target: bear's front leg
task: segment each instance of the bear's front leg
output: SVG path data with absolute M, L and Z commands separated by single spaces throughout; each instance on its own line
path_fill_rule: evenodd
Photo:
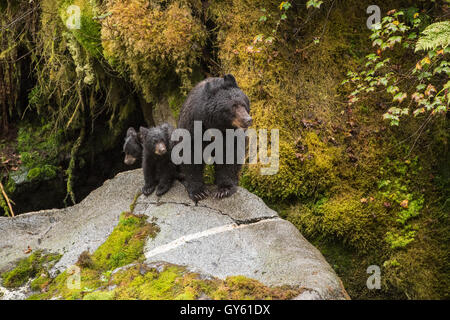
M 212 197 L 220 199 L 231 196 L 237 191 L 237 187 L 239 179 L 238 177 L 241 166 L 240 164 L 215 164 L 215 173 L 217 188 Z
M 171 160 L 169 159 L 168 161 L 164 161 L 164 163 L 159 167 L 158 168 L 159 173 L 160 171 L 159 181 L 158 185 L 156 189 L 156 194 L 157 196 L 161 196 L 167 192 L 171 187 L 175 178 L 176 174 L 176 167 L 172 164 L 170 163 L 166 163 Z
M 156 176 L 155 164 L 150 161 L 149 161 L 148 157 L 144 156 L 143 163 L 144 182 L 144 186 L 142 189 L 142 193 L 146 196 L 152 194 L 156 187 L 158 183 Z
M 195 202 L 197 202 L 204 199 L 208 196 L 208 192 L 205 187 L 203 180 L 203 170 L 204 164 L 190 164 L 188 165 L 182 165 L 182 173 L 184 176 L 184 184 L 190 198 Z

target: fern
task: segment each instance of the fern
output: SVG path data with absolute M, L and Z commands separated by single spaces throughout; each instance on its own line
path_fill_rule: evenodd
M 418 39 L 415 50 L 416 52 L 420 50 L 433 50 L 439 47 L 446 48 L 450 43 L 450 21 L 445 21 L 441 22 L 434 23 L 430 25 L 423 31 L 423 35 Z

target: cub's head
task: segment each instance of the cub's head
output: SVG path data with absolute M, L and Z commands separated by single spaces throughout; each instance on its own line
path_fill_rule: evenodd
M 213 115 L 214 121 L 217 126 L 218 129 L 229 128 L 240 129 L 238 128 L 247 129 L 252 123 L 252 119 L 250 115 L 250 102 L 246 94 L 239 88 L 233 75 L 228 74 L 224 76 L 222 84 L 214 86 L 211 82 L 206 82 L 205 89 L 210 98 L 215 103 L 215 115 Z
M 144 146 L 153 154 L 158 156 L 162 156 L 169 152 L 171 148 L 171 142 L 170 138 L 173 130 L 173 127 L 166 123 L 156 127 L 148 128 L 140 127 L 139 135 L 141 139 Z
M 125 157 L 124 162 L 127 165 L 131 165 L 135 163 L 137 159 L 142 157 L 142 144 L 139 138 L 139 136 L 133 127 L 130 127 L 127 131 L 127 133 L 123 147 L 123 152 L 125 153 Z

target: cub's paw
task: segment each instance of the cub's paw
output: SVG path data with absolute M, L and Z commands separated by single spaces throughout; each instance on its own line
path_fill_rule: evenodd
M 213 197 L 217 199 L 221 199 L 227 197 L 229 197 L 234 194 L 237 190 L 238 189 L 234 186 L 230 187 L 218 187 L 218 189 L 214 192 Z
M 146 196 L 148 196 L 153 193 L 156 187 L 155 185 L 144 185 L 144 187 L 142 189 L 142 193 Z
M 159 184 L 156 189 L 156 194 L 157 196 L 161 196 L 167 192 L 170 188 L 170 185 L 168 184 Z

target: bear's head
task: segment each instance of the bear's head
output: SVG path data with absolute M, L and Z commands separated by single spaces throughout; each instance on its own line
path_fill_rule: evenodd
M 140 127 L 139 135 L 142 142 L 145 148 L 150 151 L 151 154 L 155 154 L 157 156 L 162 156 L 166 154 L 170 150 L 171 146 L 170 147 L 171 142 L 170 138 L 173 130 L 173 127 L 166 123 L 156 127 L 148 128 Z
M 218 129 L 229 128 L 240 129 L 238 128 L 247 129 L 252 123 L 252 119 L 249 114 L 250 112 L 250 102 L 246 94 L 239 88 L 233 75 L 229 74 L 224 76 L 223 81 L 220 85 L 214 86 L 211 82 L 207 82 L 205 86 L 206 91 L 210 100 L 214 102 L 215 108 L 214 113 L 214 123 Z
M 123 148 L 123 152 L 125 153 L 125 157 L 124 162 L 127 165 L 131 165 L 135 163 L 138 158 L 142 157 L 142 144 L 137 133 L 133 127 L 130 127 L 127 131 L 125 142 Z

